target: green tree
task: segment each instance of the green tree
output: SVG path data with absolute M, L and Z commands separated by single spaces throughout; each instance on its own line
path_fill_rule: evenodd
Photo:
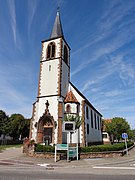
M 0 137 L 2 133 L 3 134 L 5 135 L 8 134 L 8 128 L 9 118 L 4 111 L 0 110 Z
M 135 129 L 131 130 L 129 130 L 128 135 L 129 139 L 134 140 L 135 142 Z
M 29 135 L 29 129 L 30 123 L 30 119 L 25 119 L 23 115 L 19 114 L 12 114 L 9 119 L 9 125 L 8 123 L 9 129 L 9 135 L 13 137 L 14 141 L 15 139 L 19 139 L 20 135 L 22 137 L 20 138 L 28 137 Z
M 110 135 L 112 143 L 114 140 L 115 139 L 119 141 L 121 138 L 122 133 L 129 133 L 130 131 L 130 126 L 126 120 L 126 119 L 120 117 L 116 117 L 112 119 L 111 122 L 104 121 L 105 129 L 107 133 L 108 131 L 109 136 Z

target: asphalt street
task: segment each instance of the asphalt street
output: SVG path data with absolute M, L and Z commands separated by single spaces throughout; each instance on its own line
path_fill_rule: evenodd
M 55 163 L 53 159 L 48 159 L 28 157 L 22 153 L 22 148 L 11 148 L 1 152 L 0 153 L 0 180 L 13 180 L 11 179 L 18 180 L 23 180 L 27 179 L 31 180 L 31 179 L 35 180 L 35 179 L 39 180 L 46 179 L 64 179 L 62 180 L 69 179 L 74 179 L 74 180 L 78 179 L 103 180 L 101 179 L 108 180 L 119 179 L 126 180 L 135 179 L 135 148 L 134 148 L 130 151 L 128 156 L 119 157 L 111 158 L 99 158 L 87 159 L 76 161 L 67 162 L 66 160 L 59 161 Z

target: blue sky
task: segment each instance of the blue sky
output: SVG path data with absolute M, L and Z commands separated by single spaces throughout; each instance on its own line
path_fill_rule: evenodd
M 135 128 L 135 44 L 135 0 L 0 0 L 0 109 L 4 110 L 7 114 L 20 113 L 29 118 L 32 113 L 32 104 L 36 101 L 39 70 L 39 63 L 41 52 L 41 41 L 49 38 L 55 18 L 58 4 L 60 5 L 61 20 L 65 38 L 71 48 L 71 81 L 103 115 L 104 118 L 111 118 L 116 116 L 126 118 L 132 128 Z

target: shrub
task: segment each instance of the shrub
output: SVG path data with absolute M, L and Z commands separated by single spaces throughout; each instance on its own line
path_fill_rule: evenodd
M 118 151 L 126 149 L 125 148 L 125 143 L 116 143 L 118 144 L 109 145 L 111 144 L 103 145 L 97 145 L 85 147 L 80 147 L 79 150 L 80 154 L 82 151 L 83 153 L 86 152 L 98 152 L 113 151 Z M 128 148 L 132 146 L 134 143 L 132 142 L 128 142 L 128 145 L 127 143 Z
M 125 143 L 118 143 L 111 145 L 112 144 L 100 145 L 96 145 L 84 147 L 79 147 L 79 151 L 80 153 L 95 152 L 100 152 L 113 151 L 117 151 L 124 150 L 125 148 Z M 55 152 L 55 147 L 53 146 L 48 146 L 37 144 L 35 146 L 35 152 Z M 131 142 L 128 142 L 127 144 L 128 148 L 132 146 L 135 143 Z M 60 151 L 58 152 L 66 153 L 66 151 Z
M 37 144 L 35 146 L 35 152 L 54 152 L 55 151 L 55 147 L 53 146 L 48 146 Z

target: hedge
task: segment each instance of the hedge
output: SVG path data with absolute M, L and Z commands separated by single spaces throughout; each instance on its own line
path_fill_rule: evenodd
M 84 147 L 79 147 L 79 151 L 80 153 L 89 152 L 100 152 L 113 151 L 117 151 L 124 150 L 125 148 L 125 143 L 118 143 L 111 145 L 112 144 L 100 145 L 95 145 Z M 55 152 L 55 147 L 53 146 L 48 146 L 37 144 L 35 146 L 35 152 Z M 134 145 L 134 143 L 132 142 L 128 142 L 128 148 Z M 63 151 L 62 151 L 63 153 L 65 152 Z
M 35 152 L 55 152 L 55 147 L 53 146 L 48 146 L 37 144 L 35 146 Z
M 114 151 L 118 151 L 126 149 L 125 148 L 125 143 L 117 143 L 112 145 L 110 144 L 103 145 L 99 145 L 84 147 L 79 147 L 79 151 L 80 153 L 83 152 L 99 152 Z M 128 142 L 127 147 L 128 145 L 128 148 L 134 145 L 134 143 L 132 142 Z

